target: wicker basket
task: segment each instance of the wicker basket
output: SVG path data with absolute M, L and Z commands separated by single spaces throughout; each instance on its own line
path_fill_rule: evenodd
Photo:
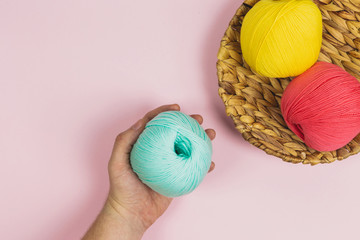
M 360 134 L 344 147 L 332 152 L 319 152 L 306 146 L 286 125 L 281 114 L 280 105 L 282 93 L 292 78 L 268 78 L 260 76 L 252 71 L 243 59 L 239 41 L 242 22 L 246 14 L 258 0 L 245 0 L 232 19 L 221 42 L 221 46 L 218 53 L 217 71 L 218 75 L 219 93 L 226 107 L 226 112 L 233 120 L 237 129 L 242 133 L 244 139 L 267 153 L 278 157 L 287 162 L 308 164 L 329 163 L 346 158 L 360 151 Z M 319 0 L 315 2 L 322 12 L 323 20 L 323 43 L 320 55 L 319 61 L 331 62 L 341 67 L 360 80 L 360 0 Z

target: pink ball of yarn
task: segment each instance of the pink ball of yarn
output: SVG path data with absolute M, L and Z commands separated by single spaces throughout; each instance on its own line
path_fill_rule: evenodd
M 310 147 L 319 151 L 332 151 L 340 148 L 344 146 L 354 138 L 360 131 L 360 82 L 354 77 L 341 68 L 333 64 L 324 62 L 318 62 L 301 75 L 292 80 L 284 91 L 281 102 L 281 110 L 288 127 Z

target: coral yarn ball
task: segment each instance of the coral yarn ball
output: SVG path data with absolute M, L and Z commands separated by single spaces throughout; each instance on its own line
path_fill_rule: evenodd
M 317 62 L 313 67 L 291 81 L 284 91 L 281 102 L 281 110 L 288 127 L 310 147 L 319 151 L 332 151 L 343 147 L 359 134 L 360 130 L 360 82 L 354 77 L 340 67 L 330 63 L 321 62 Z
M 298 76 L 312 66 L 317 60 L 320 52 L 322 40 L 322 17 L 319 8 L 310 0 L 261 0 L 246 14 L 242 24 L 240 40 L 243 56 L 245 60 L 251 68 L 259 74 L 263 76 L 275 78 L 282 78 L 294 76 Z

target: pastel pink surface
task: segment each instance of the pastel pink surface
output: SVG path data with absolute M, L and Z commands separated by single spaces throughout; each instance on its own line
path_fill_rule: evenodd
M 241 1 L 217 1 L 213 0 L 185 1 L 113 1 L 43 0 L 27 1 L 0 1 L 0 132 L 0 191 L 0 239 L 56 240 L 80 238 L 93 221 L 103 204 L 108 188 L 107 163 L 116 134 L 127 128 L 150 109 L 165 103 L 179 103 L 185 113 L 200 113 L 205 117 L 204 126 L 217 129 L 217 137 L 214 143 L 214 159 L 217 167 L 192 194 L 176 199 L 168 210 L 146 233 L 144 240 L 222 239 L 275 240 L 330 239 L 359 239 L 358 223 L 360 194 L 359 155 L 340 162 L 314 167 L 288 164 L 259 150 L 243 140 L 225 113 L 223 104 L 217 94 L 216 56 L 222 35 Z

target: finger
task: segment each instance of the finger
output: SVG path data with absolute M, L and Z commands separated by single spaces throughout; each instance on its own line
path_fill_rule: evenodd
M 202 124 L 203 122 L 203 117 L 201 115 L 197 114 L 192 114 L 194 115 L 189 115 L 196 120 L 199 124 Z
M 176 110 L 180 110 L 179 104 L 172 104 L 170 105 L 164 105 L 157 108 L 149 112 L 145 115 L 143 119 L 138 120 L 134 125 L 127 130 L 119 134 L 116 139 L 113 149 L 113 154 L 112 152 L 111 160 L 116 161 L 120 161 L 128 162 L 129 155 L 131 151 L 132 147 L 143 130 L 147 122 L 163 111 Z
M 215 166 L 215 163 L 213 162 L 212 161 L 209 169 L 208 172 L 209 173 L 214 170 Z
M 135 143 L 145 126 L 145 121 L 142 119 L 140 119 L 131 127 L 117 136 L 114 144 L 113 151 L 111 156 L 111 160 L 116 161 L 121 161 L 128 162 L 129 155 L 131 151 L 132 147 Z
M 207 129 L 205 130 L 209 138 L 212 140 L 216 137 L 216 133 L 214 129 Z
M 180 110 L 180 106 L 177 104 L 172 104 L 170 105 L 164 105 L 152 110 L 153 111 L 148 112 L 143 118 L 145 121 L 145 125 L 148 122 L 160 113 L 166 111 L 172 111 L 170 110 L 178 111 Z

